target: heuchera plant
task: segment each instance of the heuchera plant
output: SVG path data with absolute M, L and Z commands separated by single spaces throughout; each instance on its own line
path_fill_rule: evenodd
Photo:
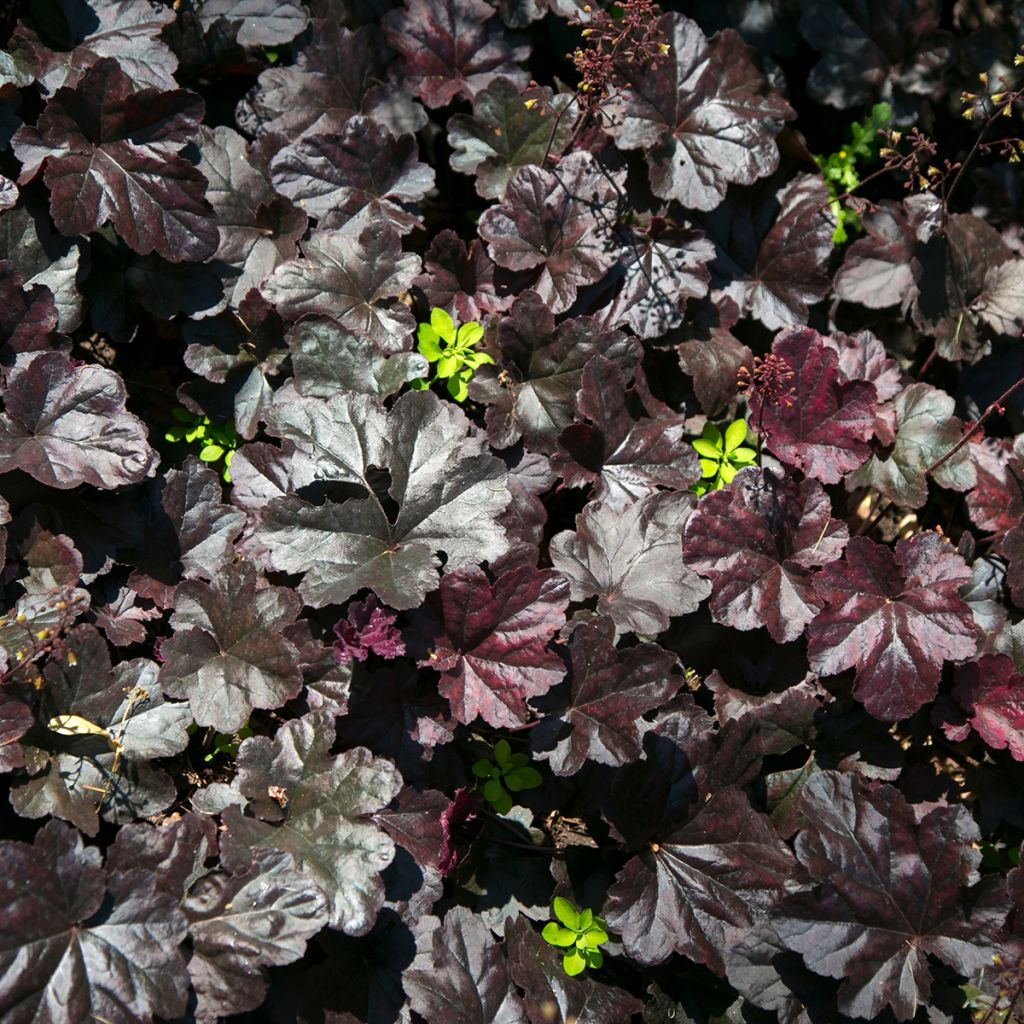
M 256 1024 L 270 1020 L 357 1024 L 852 1024 L 1009 1024 L 1024 1017 L 1024 222 L 1020 197 L 1024 63 L 1021 4 L 804 0 L 657 5 L 650 0 L 35 0 L 0 10 L 0 917 L 0 1019 L 5 1024 Z

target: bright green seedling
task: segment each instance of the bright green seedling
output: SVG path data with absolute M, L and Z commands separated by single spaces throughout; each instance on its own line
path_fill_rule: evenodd
M 231 483 L 229 469 L 234 453 L 240 444 L 233 423 L 211 424 L 208 418 L 191 414 L 185 408 L 177 407 L 172 412 L 172 416 L 181 424 L 166 432 L 165 439 L 170 442 L 195 444 L 199 446 L 198 458 L 202 461 L 211 465 L 223 458 L 222 476 L 225 482 Z
M 597 969 L 603 965 L 603 955 L 598 947 L 609 940 L 604 919 L 595 916 L 590 909 L 578 911 L 570 901 L 556 896 L 553 901 L 553 914 L 557 920 L 547 923 L 542 932 L 543 939 L 551 945 L 565 949 L 563 957 L 563 969 L 568 976 L 580 975 L 587 967 Z
M 521 753 L 513 754 L 508 741 L 501 739 L 493 747 L 494 761 L 483 759 L 477 761 L 472 767 L 473 774 L 482 781 L 482 794 L 495 812 L 501 815 L 507 814 L 514 804 L 510 793 L 536 788 L 542 784 L 542 778 L 537 770 L 529 766 L 529 755 Z
M 709 422 L 705 425 L 701 437 L 691 443 L 699 457 L 703 477 L 692 489 L 698 495 L 721 489 L 730 483 L 740 469 L 754 464 L 758 454 L 754 449 L 743 446 L 747 436 L 747 424 L 745 420 L 737 420 L 730 424 L 723 435 L 715 425 Z
M 450 315 L 442 309 L 431 310 L 430 322 L 418 325 L 418 350 L 430 363 L 435 364 L 435 380 L 447 380 L 447 391 L 458 402 L 464 402 L 468 393 L 467 386 L 476 369 L 485 364 L 494 364 L 494 359 L 485 353 L 475 351 L 475 347 L 483 338 L 484 332 L 480 324 L 474 321 L 467 322 L 457 329 Z M 420 379 L 411 383 L 413 390 L 425 390 L 430 386 L 426 380 Z
M 892 114 L 889 104 L 882 102 L 874 105 L 864 123 L 854 122 L 850 125 L 845 145 L 837 152 L 826 156 L 815 157 L 822 170 L 831 198 L 830 206 L 837 221 L 832 240 L 837 244 L 844 244 L 849 238 L 848 230 L 861 231 L 860 218 L 854 210 L 847 209 L 838 198 L 856 189 L 861 182 L 857 167 L 858 160 L 871 162 L 877 155 L 882 139 L 878 133 L 888 127 Z

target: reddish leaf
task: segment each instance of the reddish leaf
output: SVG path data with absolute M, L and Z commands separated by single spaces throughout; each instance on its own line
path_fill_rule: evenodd
M 997 750 L 1008 749 L 1015 761 L 1024 761 L 1024 673 L 1019 672 L 1012 659 L 1005 655 L 988 655 L 957 669 L 954 694 L 970 717 L 970 723 L 988 746 Z
M 547 646 L 564 623 L 569 589 L 563 577 L 554 571 L 522 567 L 500 574 L 492 586 L 483 570 L 474 567 L 449 573 L 440 581 L 445 634 L 435 639 L 429 657 L 419 663 L 421 667 L 432 667 L 443 673 L 438 689 L 449 701 L 456 719 L 469 725 L 478 715 L 496 729 L 523 724 L 527 721 L 526 699 L 545 693 L 562 679 L 566 670 L 559 656 Z
M 865 381 L 843 381 L 839 371 L 839 357 L 813 329 L 795 326 L 779 333 L 773 342 L 772 354 L 785 362 L 793 374 L 794 394 L 777 397 L 757 384 L 757 371 L 749 397 L 750 421 L 763 435 L 765 446 L 783 462 L 824 483 L 836 483 L 870 457 L 867 441 L 873 434 L 877 391 Z
M 494 8 L 483 0 L 405 0 L 401 8 L 387 12 L 383 21 L 388 41 L 402 56 L 407 85 L 431 108 L 446 106 L 460 95 L 471 100 L 497 77 L 502 76 L 524 86 L 528 76 L 515 64 L 529 56 L 529 46 L 505 32 L 494 16 Z
M 916 819 L 915 810 L 894 787 L 831 771 L 816 774 L 804 785 L 802 806 L 805 828 L 797 838 L 796 854 L 817 885 L 815 889 L 788 897 L 773 913 L 774 924 L 785 945 L 801 954 L 813 972 L 843 980 L 839 990 L 839 1008 L 844 1015 L 876 1021 L 888 1005 L 900 1021 L 912 1019 L 930 995 L 931 970 L 927 957 L 933 955 L 964 976 L 990 963 L 1006 908 L 1002 880 L 989 879 L 966 895 L 961 889 L 977 882 L 979 830 L 966 807 L 940 806 Z
M 797 484 L 792 478 L 775 476 L 770 470 L 742 469 L 728 488 L 708 493 L 698 503 L 684 530 L 683 557 L 685 564 L 712 582 L 710 609 L 714 620 L 744 631 L 765 626 L 775 641 L 782 644 L 796 639 L 824 605 L 824 600 L 814 591 L 812 569 L 840 558 L 849 535 L 845 523 L 831 518 L 831 502 L 819 483 L 810 479 Z
M 712 210 L 722 201 L 729 183 L 750 184 L 776 170 L 780 158 L 775 140 L 785 121 L 795 116 L 787 103 L 775 93 L 765 94 L 764 82 L 739 34 L 730 28 L 707 40 L 695 22 L 680 14 L 663 14 L 658 26 L 672 49 L 666 61 L 627 61 L 621 71 L 629 86 L 612 106 L 616 113 L 609 128 L 619 149 L 644 149 L 654 193 L 664 199 L 674 199 L 689 209 Z
M 875 210 L 864 214 L 863 221 L 865 236 L 856 240 L 847 248 L 843 264 L 835 278 L 835 293 L 845 301 L 856 302 L 874 310 L 899 304 L 904 314 L 915 298 L 917 289 L 912 262 L 916 246 L 914 227 L 899 204 L 886 200 Z
M 570 701 L 531 732 L 531 741 L 538 756 L 546 758 L 556 776 L 571 776 L 582 768 L 587 759 L 614 767 L 642 758 L 643 715 L 666 703 L 681 686 L 683 678 L 672 670 L 678 665 L 676 657 L 654 644 L 641 644 L 619 650 L 614 646 L 614 625 L 609 619 L 600 618 L 575 628 L 569 646 L 572 667 Z M 562 735 L 566 724 L 571 730 L 567 736 Z M 546 749 L 555 741 L 554 749 Z
M 168 92 L 146 89 L 136 92 L 131 81 L 112 58 L 98 61 L 84 75 L 76 88 L 61 87 L 48 102 L 35 127 L 22 126 L 11 143 L 23 166 L 20 183 L 31 180 L 45 161 L 44 180 L 51 193 L 50 209 L 59 230 L 66 235 L 86 235 L 109 221 L 132 250 L 144 255 L 154 251 L 172 262 L 207 260 L 218 247 L 218 231 L 212 208 L 205 198 L 206 178 L 178 152 L 192 139 L 203 114 L 203 102 L 196 94 L 182 90 Z
M 533 287 L 554 313 L 566 311 L 575 301 L 578 288 L 599 281 L 618 260 L 620 246 L 614 236 L 615 218 L 608 208 L 614 209 L 624 181 L 624 173 L 611 174 L 588 152 L 574 152 L 561 160 L 555 172 L 531 165 L 520 169 L 509 182 L 504 203 L 488 208 L 479 220 L 479 234 L 487 243 L 491 255 L 498 265 L 516 271 L 540 268 L 540 275 Z
M 971 576 L 966 563 L 943 538 L 934 533 L 924 533 L 898 543 L 894 552 L 861 536 L 850 540 L 844 560 L 825 566 L 813 580 L 817 595 L 828 604 L 810 625 L 808 654 L 813 668 L 825 674 L 835 674 L 849 667 L 857 670 L 854 694 L 873 716 L 889 722 L 908 717 L 935 697 L 943 661 L 971 658 L 978 644 L 969 607 L 957 593 Z
M 970 457 L 976 469 L 977 484 L 967 495 L 967 506 L 971 520 L 980 530 L 994 535 L 992 539 L 997 544 L 1024 519 L 1024 461 L 1015 452 L 1013 443 L 1008 439 L 984 438 L 974 438 L 969 446 Z

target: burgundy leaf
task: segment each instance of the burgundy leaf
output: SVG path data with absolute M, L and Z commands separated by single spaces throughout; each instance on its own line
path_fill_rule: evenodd
M 145 869 L 110 874 L 102 868 L 99 849 L 84 846 L 76 830 L 53 820 L 37 833 L 33 844 L 8 841 L 0 843 L 0 899 L 4 925 L 0 933 L 0 999 L 8 1024 L 29 1024 L 33 1021 L 107 1019 L 133 1024 L 147 1024 L 156 1017 L 175 1019 L 185 1012 L 188 989 L 185 961 L 179 949 L 188 929 L 176 897 L 158 889 L 153 871 Z
M 261 585 L 262 581 L 251 563 L 238 562 L 226 567 L 211 586 L 201 582 L 185 580 L 176 589 L 172 624 L 176 634 L 161 648 L 164 661 L 160 675 L 160 687 L 170 696 L 188 698 L 196 722 L 229 735 L 246 723 L 253 708 L 276 709 L 297 694 L 302 684 L 296 647 L 282 635 L 282 630 L 294 621 L 302 606 L 298 595 L 290 589 Z
M 957 669 L 954 694 L 970 717 L 970 723 L 988 746 L 997 750 L 1008 749 L 1015 761 L 1024 761 L 1024 676 L 1007 655 L 988 655 Z
M 274 46 L 286 43 L 295 38 L 306 26 L 309 19 L 304 5 L 298 0 L 204 0 L 196 12 L 203 25 L 215 25 L 221 18 L 238 25 L 237 40 L 240 46 Z
M 777 644 L 796 640 L 825 604 L 813 587 L 813 569 L 840 558 L 849 535 L 845 523 L 831 518 L 831 502 L 819 483 L 809 479 L 798 484 L 792 479 L 752 467 L 741 471 L 728 488 L 710 492 L 701 499 L 685 525 L 683 548 L 684 563 L 712 582 L 710 609 L 715 620 L 736 629 L 747 630 L 765 626 Z
M 412 1007 L 428 1024 L 525 1024 L 523 1003 L 509 975 L 505 957 L 482 918 L 465 907 L 456 906 L 449 910 L 442 924 L 430 917 L 420 920 L 421 930 L 433 926 L 433 932 L 422 936 L 423 951 L 401 977 L 403 986 L 408 993 Z
M 827 606 L 809 626 L 809 657 L 813 668 L 824 674 L 835 674 L 849 667 L 857 670 L 854 694 L 872 715 L 886 722 L 906 718 L 935 697 L 943 661 L 969 658 L 975 653 L 977 641 L 970 609 L 957 592 L 971 578 L 969 568 L 943 537 L 929 532 L 898 542 L 894 552 L 863 537 L 851 538 L 843 560 L 826 565 L 814 578 L 814 589 Z
M 913 225 L 900 205 L 885 199 L 876 210 L 863 214 L 865 236 L 856 240 L 847 248 L 843 264 L 835 278 L 836 295 L 846 301 L 859 303 L 873 310 L 899 304 L 904 314 L 915 299 L 917 288 L 912 261 L 916 250 L 916 237 Z
M 723 953 L 730 928 L 748 929 L 753 921 L 784 894 L 787 880 L 794 872 L 794 859 L 775 832 L 768 818 L 752 809 L 744 793 L 731 788 L 711 797 L 688 823 L 651 842 L 649 849 L 631 859 L 610 887 L 604 915 L 610 927 L 620 933 L 628 954 L 643 964 L 659 964 L 675 951 L 707 966 L 720 975 L 724 973 Z
M 5 411 L 0 417 L 0 474 L 19 468 L 47 486 L 66 489 L 86 483 L 106 490 L 137 482 L 153 474 L 158 461 L 157 453 L 149 446 L 143 422 L 125 409 L 126 392 L 122 380 L 114 371 L 91 365 L 76 365 L 63 354 L 51 351 L 39 353 L 8 375 L 4 395 Z
M 281 263 L 259 288 L 266 301 L 275 305 L 282 317 L 293 321 L 308 313 L 329 315 L 345 327 L 361 331 L 371 337 L 386 354 L 402 351 L 415 326 L 414 317 L 407 307 L 393 300 L 410 286 L 419 268 L 419 257 L 410 253 L 402 254 L 400 237 L 385 219 L 377 217 L 364 224 L 358 221 L 358 235 L 344 229 L 317 230 L 311 238 L 301 243 L 302 257 Z
M 927 502 L 928 492 L 926 471 L 954 448 L 964 434 L 961 421 L 953 415 L 955 403 L 952 397 L 924 383 L 916 382 L 903 389 L 894 399 L 896 431 L 893 447 L 885 459 L 875 454 L 868 463 L 845 478 L 848 491 L 860 487 L 874 487 L 885 497 L 906 508 L 919 508 Z M 931 473 L 938 484 L 956 491 L 968 491 L 975 485 L 976 475 L 968 447 L 964 446 Z
M 549 171 L 533 165 L 520 168 L 507 186 L 504 203 L 488 208 L 479 220 L 479 232 L 496 264 L 515 271 L 540 268 L 540 275 L 533 288 L 555 314 L 566 310 L 574 303 L 579 287 L 599 281 L 619 258 L 620 244 L 616 241 L 614 207 L 623 187 L 624 172 L 609 172 L 588 152 L 573 152 L 560 161 L 557 170 Z
M 996 545 L 1024 519 L 1024 461 L 1015 452 L 1013 443 L 1008 439 L 974 438 L 968 448 L 977 473 L 977 484 L 968 494 L 966 500 L 971 521 L 981 530 L 992 535 Z
M 66 235 L 86 235 L 109 221 L 132 250 L 144 255 L 154 251 L 172 262 L 200 261 L 211 257 L 218 246 L 218 231 L 213 211 L 205 196 L 206 178 L 177 152 L 191 140 L 203 115 L 203 102 L 196 94 L 182 90 L 163 92 L 153 89 L 136 90 L 116 61 L 105 57 L 86 71 L 76 88 L 62 87 L 49 100 L 34 129 L 23 125 L 11 143 L 23 166 L 20 183 L 33 179 L 45 161 L 44 180 L 51 193 L 50 209 L 59 230 Z
M 785 464 L 799 468 L 808 476 L 825 483 L 836 483 L 865 462 L 871 454 L 867 441 L 873 434 L 877 391 L 865 381 L 845 381 L 841 379 L 838 354 L 811 328 L 796 327 L 784 330 L 776 336 L 770 352 L 794 374 L 795 390 L 791 395 L 775 394 L 759 382 L 758 370 L 754 371 L 749 397 L 750 421 L 763 436 L 765 446 Z
M 200 161 L 198 167 L 208 182 L 207 198 L 217 214 L 219 242 L 215 258 L 229 265 L 233 271 L 230 277 L 230 296 L 232 307 L 239 308 L 252 288 L 257 288 L 278 265 L 296 256 L 298 239 L 304 234 L 308 223 L 306 215 L 294 205 L 275 193 L 268 176 L 264 160 L 265 148 L 258 144 L 248 145 L 244 138 L 224 125 L 211 129 L 203 125 L 199 132 Z
M 434 169 L 419 161 L 416 139 L 409 133 L 395 138 L 387 127 L 365 116 L 355 115 L 346 122 L 340 134 L 309 134 L 279 151 L 269 166 L 275 190 L 299 203 L 309 214 L 322 219 L 328 217 L 335 228 L 365 210 L 371 216 L 388 221 L 402 234 L 423 226 L 422 218 L 410 207 L 425 196 L 434 185 Z
M 556 327 L 554 315 L 538 294 L 531 290 L 519 296 L 510 314 L 500 322 L 496 340 L 498 371 L 490 374 L 488 366 L 478 372 L 470 386 L 471 396 L 488 403 L 486 418 L 489 439 L 496 448 L 507 448 L 522 438 L 527 449 L 553 455 L 560 432 L 574 421 L 583 368 L 594 355 L 600 354 L 629 371 L 639 364 L 643 352 L 638 343 L 620 332 L 605 330 L 589 317 L 565 320 Z
M 281 133 L 291 141 L 307 134 L 337 134 L 352 115 L 363 114 L 389 127 L 396 135 L 420 130 L 426 123 L 425 111 L 403 89 L 388 83 L 387 68 L 394 53 L 383 43 L 375 27 L 364 26 L 354 31 L 341 25 L 337 18 L 313 21 L 308 32 L 304 33 L 293 65 L 268 68 L 261 73 L 256 86 L 238 108 L 239 127 L 253 133 Z
M 694 611 L 712 588 L 684 565 L 682 557 L 682 531 L 695 499 L 689 494 L 663 493 L 639 500 L 622 510 L 603 503 L 589 503 L 576 520 L 576 532 L 563 531 L 550 540 L 550 556 L 554 565 L 569 578 L 573 601 L 598 596 L 597 611 L 612 618 L 618 630 L 654 636 L 668 627 L 670 617 Z
M 713 286 L 720 286 L 723 294 L 736 301 L 742 314 L 751 315 L 771 330 L 807 322 L 809 306 L 821 300 L 831 289 L 826 269 L 833 246 L 834 219 L 829 211 L 827 192 L 820 177 L 802 174 L 780 185 L 775 177 L 753 188 L 735 191 L 724 204 L 700 220 L 703 228 L 718 250 L 712 266 Z
M 460 95 L 471 100 L 500 75 L 518 84 L 526 85 L 527 76 L 515 63 L 525 60 L 529 53 L 528 45 L 505 32 L 494 16 L 494 8 L 483 0 L 404 0 L 402 7 L 388 12 L 383 21 L 388 42 L 403 56 L 402 65 L 409 88 L 430 108 L 444 107 Z
M 127 0 L 91 0 L 88 6 L 64 8 L 68 13 L 58 20 L 40 18 L 41 35 L 24 23 L 19 24 L 11 41 L 14 54 L 29 63 L 46 95 L 63 86 L 75 87 L 86 71 L 102 58 L 114 59 L 136 87 L 171 91 L 177 87 L 174 74 L 179 62 L 160 34 L 175 21 L 175 12 L 164 6 Z M 52 37 L 50 32 L 58 27 L 65 30 L 59 40 Z
M 588 759 L 604 765 L 619 766 L 639 759 L 642 755 L 643 716 L 666 703 L 682 685 L 682 677 L 673 670 L 678 666 L 676 657 L 654 644 L 643 644 L 619 650 L 614 646 L 614 625 L 609 619 L 600 618 L 575 628 L 569 644 L 571 663 L 571 685 L 569 702 L 544 720 L 543 724 L 531 731 L 531 740 L 536 754 L 547 759 L 555 775 L 571 776 L 580 770 Z M 571 730 L 567 736 L 562 735 L 566 725 Z
M 699 298 L 707 294 L 710 275 L 706 265 L 714 256 L 714 246 L 698 232 L 679 229 L 654 231 L 645 236 L 634 233 L 622 251 L 612 277 L 620 278 L 614 298 L 597 313 L 598 319 L 612 327 L 627 326 L 640 338 L 656 338 L 683 324 L 685 303 L 689 299 Z
M 617 365 L 599 354 L 585 366 L 577 399 L 577 416 L 590 421 L 573 423 L 561 433 L 559 440 L 564 453 L 558 453 L 551 460 L 552 469 L 572 488 L 594 482 L 593 496 L 620 508 L 655 492 L 661 487 L 683 491 L 700 479 L 699 463 L 692 447 L 684 440 L 683 417 L 633 420 L 625 406 L 625 381 Z
M 338 661 L 343 664 L 352 660 L 365 661 L 371 652 L 388 660 L 405 655 L 405 646 L 400 632 L 395 626 L 397 615 L 385 608 L 375 594 L 371 594 L 364 602 L 352 602 L 348 607 L 347 618 L 339 621 L 333 628 L 338 639 L 333 646 Z
M 765 92 L 765 84 L 739 34 L 729 28 L 707 40 L 696 23 L 681 14 L 664 14 L 657 24 L 671 48 L 667 60 L 626 62 L 621 71 L 629 87 L 612 106 L 617 114 L 609 129 L 619 149 L 644 149 L 654 193 L 664 199 L 674 199 L 687 208 L 708 211 L 720 204 L 730 183 L 749 184 L 776 171 L 780 158 L 774 138 L 794 112 L 780 96 Z
M 528 105 L 519 85 L 507 78 L 497 78 L 475 96 L 472 115 L 457 114 L 450 118 L 447 125 L 449 143 L 452 149 L 451 166 L 459 172 L 475 175 L 477 194 L 486 199 L 503 199 L 509 179 L 521 168 L 532 165 L 542 166 L 547 155 L 559 157 L 573 134 L 573 118 L 558 116 L 572 101 L 567 93 L 553 97 L 549 88 L 531 89 L 529 95 L 535 102 Z
M 725 327 L 711 327 L 706 338 L 679 343 L 677 348 L 681 369 L 693 379 L 693 388 L 701 408 L 707 416 L 717 416 L 735 395 L 737 388 L 737 373 L 741 366 L 750 365 L 753 359 L 750 349 L 742 343 Z
M 979 830 L 965 806 L 940 806 L 919 816 L 894 786 L 867 781 L 855 775 L 829 771 L 816 774 L 804 785 L 802 806 L 805 827 L 796 841 L 797 856 L 816 884 L 816 889 L 787 897 L 773 912 L 773 922 L 785 945 L 801 954 L 809 968 L 819 974 L 843 980 L 839 990 L 839 1008 L 846 1016 L 876 1020 L 888 1005 L 898 1020 L 910 1020 L 929 998 L 931 977 L 927 956 L 937 957 L 962 976 L 990 964 L 1006 909 L 1003 881 L 990 878 L 967 894 L 961 890 L 978 882 Z
M 566 671 L 560 657 L 547 646 L 564 623 L 569 587 L 559 572 L 522 567 L 503 573 L 491 585 L 482 569 L 469 568 L 446 574 L 440 583 L 445 634 L 435 639 L 428 657 L 419 663 L 421 667 L 433 667 L 442 673 L 439 690 L 448 699 L 457 720 L 469 725 L 478 715 L 495 729 L 524 724 L 527 719 L 526 699 L 545 693 L 562 679 Z

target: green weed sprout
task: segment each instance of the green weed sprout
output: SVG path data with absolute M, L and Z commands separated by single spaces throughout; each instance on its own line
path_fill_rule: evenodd
M 598 947 L 609 940 L 604 920 L 595 916 L 590 909 L 578 911 L 570 901 L 556 896 L 553 901 L 553 913 L 558 920 L 547 923 L 542 932 L 542 938 L 551 945 L 566 949 L 563 959 L 563 969 L 568 976 L 576 976 L 588 968 L 597 969 L 603 965 L 603 955 Z
M 724 437 L 717 427 L 709 422 L 705 425 L 701 437 L 691 443 L 700 458 L 702 478 L 692 489 L 699 496 L 713 490 L 721 489 L 730 483 L 741 468 L 755 464 L 757 453 L 754 449 L 743 446 L 747 436 L 747 424 L 745 420 L 736 420 L 727 427 Z
M 493 747 L 494 761 L 483 758 L 472 765 L 472 772 L 478 779 L 483 780 L 482 793 L 485 799 L 497 814 L 504 815 L 513 807 L 513 800 L 510 793 L 536 788 L 542 784 L 542 778 L 537 770 L 529 766 L 529 755 L 521 753 L 513 754 L 508 741 L 501 739 Z
M 480 324 L 474 321 L 467 322 L 457 329 L 450 315 L 442 309 L 435 308 L 431 310 L 430 323 L 421 323 L 418 328 L 418 350 L 430 363 L 435 364 L 435 379 L 447 381 L 447 389 L 452 398 L 461 403 L 467 398 L 467 386 L 476 369 L 485 364 L 493 364 L 494 360 L 488 354 L 475 351 L 475 346 L 482 340 L 484 332 Z M 430 386 L 426 380 L 420 379 L 411 383 L 413 390 L 425 390 Z
M 199 444 L 199 457 L 202 462 L 210 464 L 216 463 L 223 457 L 224 461 L 222 476 L 226 484 L 231 482 L 229 469 L 233 454 L 240 444 L 233 423 L 211 424 L 208 418 L 191 414 L 185 408 L 177 407 L 172 412 L 172 416 L 180 423 L 165 433 L 165 440 L 177 443 Z
M 849 238 L 847 228 L 854 231 L 861 231 L 860 218 L 856 212 L 843 206 L 838 197 L 851 192 L 859 186 L 861 180 L 856 166 L 858 160 L 869 161 L 876 157 L 881 143 L 879 131 L 888 127 L 892 114 L 890 104 L 882 102 L 874 105 L 863 123 L 853 122 L 850 126 L 844 146 L 836 153 L 815 158 L 822 170 L 831 198 L 830 206 L 836 218 L 836 227 L 833 234 L 833 241 L 837 244 L 844 244 Z

